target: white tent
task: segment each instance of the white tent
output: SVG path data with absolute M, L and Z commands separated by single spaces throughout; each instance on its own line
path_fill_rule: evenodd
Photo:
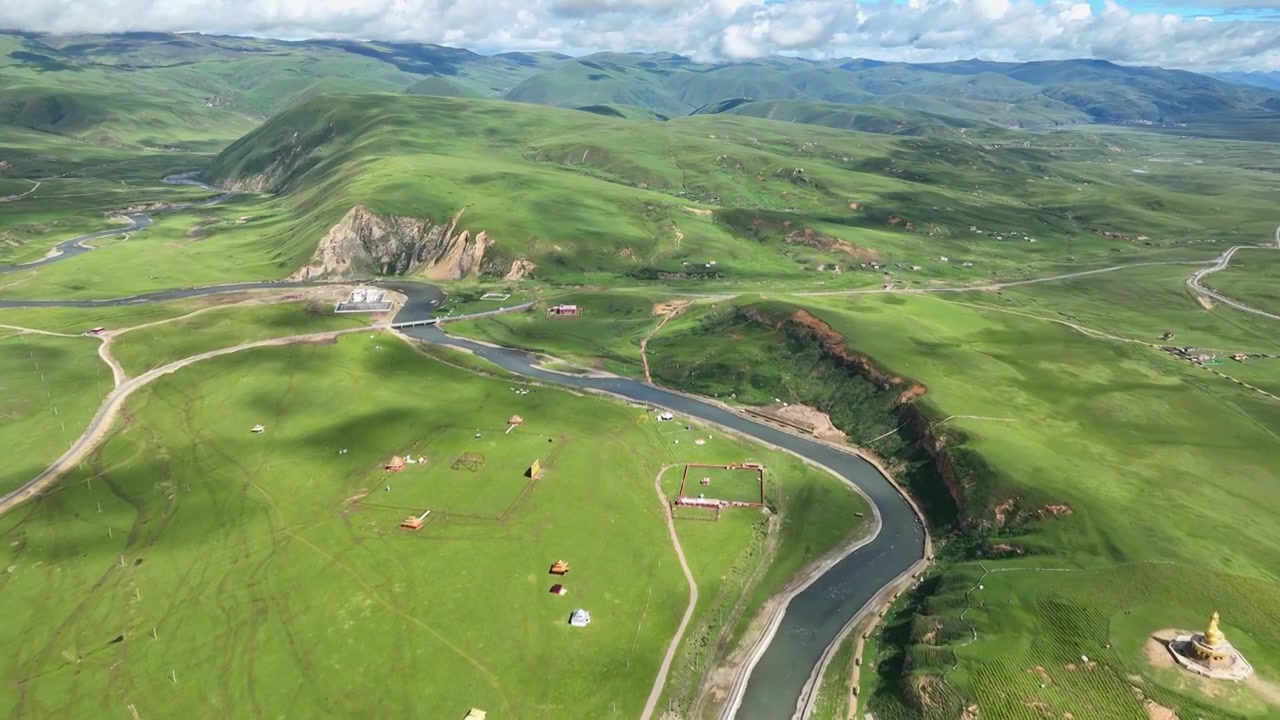
M 591 620 L 589 612 L 584 609 L 577 609 L 572 614 L 570 620 L 570 624 L 575 627 L 585 627 L 589 624 Z

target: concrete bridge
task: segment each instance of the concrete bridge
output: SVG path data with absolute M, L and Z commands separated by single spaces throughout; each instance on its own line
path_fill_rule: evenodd
M 439 324 L 443 322 L 449 322 L 474 319 L 525 310 L 533 306 L 535 302 L 531 301 L 522 304 L 497 309 L 454 316 L 435 317 L 400 321 L 391 323 L 389 327 L 393 329 L 398 329 Z

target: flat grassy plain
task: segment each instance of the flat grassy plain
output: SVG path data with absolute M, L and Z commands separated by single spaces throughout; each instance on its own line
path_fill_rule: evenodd
M 161 184 L 160 179 L 170 173 L 195 169 L 209 160 L 207 155 L 143 151 L 95 144 L 0 123 L 0 161 L 9 163 L 0 173 L 0 198 L 22 196 L 0 205 L 0 265 L 40 259 L 55 243 L 81 234 L 111 228 L 110 212 L 131 206 L 196 199 L 209 194 L 196 188 Z
M 265 199 L 239 196 L 223 204 L 196 210 L 157 214 L 151 226 L 129 234 L 127 241 L 109 243 L 94 251 L 45 266 L 8 274 L 0 291 L 0 297 L 55 299 L 78 299 L 123 297 L 150 291 L 244 281 L 282 279 L 303 262 L 288 247 L 263 241 L 286 220 L 273 212 Z
M 186 300 L 117 306 L 108 306 L 81 308 L 38 307 L 34 308 L 9 308 L 0 310 L 0 323 L 66 334 L 79 334 L 99 326 L 114 329 L 173 319 L 202 309 L 247 298 L 233 294 L 228 294 Z
M 216 307 L 191 317 L 126 333 L 112 342 L 112 352 L 130 375 L 138 375 L 156 367 L 207 351 L 265 339 L 324 332 L 368 325 L 369 315 L 335 314 L 330 306 L 307 302 L 286 302 L 268 305 Z
M 1075 324 L 1139 342 L 1193 346 L 1233 352 L 1264 352 L 1276 350 L 1275 321 L 1219 305 L 1205 307 L 1185 284 L 1185 280 L 1196 269 L 1196 265 L 1128 268 L 1105 274 L 1006 289 L 994 293 L 978 292 L 949 296 L 947 300 Z M 1264 256 L 1241 257 L 1242 264 Z M 1173 337 L 1166 341 L 1161 339 L 1165 332 L 1173 332 Z
M 81 433 L 112 386 L 112 372 L 97 356 L 98 340 L 90 338 L 69 338 L 20 333 L 0 328 L 0 445 L 4 449 L 5 462 L 0 467 L 0 494 L 6 493 L 33 479 L 62 454 Z
M 777 516 L 772 530 L 769 516 L 756 510 L 744 508 L 722 510 L 720 521 L 710 522 L 704 511 L 679 511 L 676 528 L 700 588 L 699 610 L 676 657 L 660 707 L 669 706 L 687 716 L 698 697 L 701 680 L 735 645 L 760 606 L 824 549 L 863 534 L 870 509 L 864 497 L 847 493 L 834 483 L 799 481 L 814 471 L 789 455 L 771 453 L 757 447 L 745 448 L 711 428 L 678 416 L 673 421 L 655 421 L 652 413 L 642 422 L 664 448 L 673 466 L 662 475 L 663 495 L 672 500 L 678 493 L 685 463 L 716 464 L 758 462 L 766 465 L 763 489 L 767 508 Z M 754 472 L 691 468 L 684 494 L 758 502 L 761 488 Z M 841 521 L 809 526 L 805 518 L 829 512 L 839 515 Z M 709 488 L 698 484 L 702 476 L 713 477 Z
M 529 707 L 573 716 L 630 717 L 638 712 L 688 596 L 667 536 L 652 481 L 673 451 L 634 408 L 544 388 L 517 396 L 508 380 L 484 379 L 426 359 L 392 337 L 356 335 L 328 344 L 245 351 L 167 376 L 129 401 L 127 420 L 95 455 L 47 496 L 0 519 L 6 554 L 2 599 L 10 676 L 24 679 L 24 692 L 0 691 L 0 703 L 17 714 L 91 713 L 132 704 L 144 718 L 198 712 L 345 716 L 391 711 L 447 717 L 478 705 L 497 717 L 523 716 Z M 773 498 L 784 506 L 778 560 L 790 569 L 854 531 L 846 521 L 862 502 L 836 481 L 787 457 L 718 436 L 705 447 L 690 446 L 684 458 L 751 457 L 778 469 Z M 748 549 L 754 522 L 701 523 L 686 548 L 709 598 L 739 599 L 716 584 Z M 567 597 L 551 596 L 547 567 L 556 558 L 571 562 Z M 420 449 L 430 460 L 389 476 L 381 469 L 387 457 Z M 478 473 L 452 469 L 450 455 L 479 448 L 487 457 Z M 411 533 L 395 527 L 405 516 L 433 508 L 423 531 Z M 569 628 L 568 613 L 578 606 L 593 611 L 589 629 Z M 532 486 L 520 475 L 541 452 L 546 473 Z M 278 692 L 285 677 L 306 679 L 295 694 Z M 504 421 L 516 412 L 526 421 L 508 436 Z M 695 620 L 718 626 L 708 603 Z M 257 422 L 268 428 L 261 436 L 247 432 Z
M 639 347 L 640 340 L 657 326 L 662 318 L 654 315 L 655 298 L 642 292 L 578 291 L 550 296 L 528 311 L 494 317 L 448 324 L 449 332 L 502 345 L 548 353 L 580 364 L 630 376 L 642 375 Z M 545 308 L 557 304 L 576 304 L 583 309 L 580 317 L 548 317 Z

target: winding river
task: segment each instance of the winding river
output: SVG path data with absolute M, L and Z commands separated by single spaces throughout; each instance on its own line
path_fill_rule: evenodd
M 620 377 L 589 377 L 563 374 L 543 369 L 535 358 L 521 351 L 488 345 L 450 335 L 433 324 L 403 329 L 402 333 L 424 342 L 467 350 L 512 372 L 548 384 L 608 394 L 664 408 L 717 425 L 783 449 L 830 469 L 865 494 L 875 506 L 879 533 L 832 565 L 791 598 L 771 638 L 747 669 L 744 686 L 739 682 L 722 717 L 744 720 L 782 720 L 794 716 L 812 672 L 848 623 L 880 590 L 906 572 L 925 555 L 926 535 L 916 514 L 890 481 L 872 465 L 854 454 L 741 416 L 714 402 Z M 250 282 L 199 288 L 178 289 L 105 300 L 0 300 L 0 308 L 43 307 L 105 307 L 167 301 L 248 290 L 313 286 L 321 283 L 281 282 Z M 445 294 L 434 286 L 411 282 L 375 281 L 376 285 L 405 294 L 409 300 L 392 323 L 426 320 Z M 84 235 L 58 244 L 58 252 L 32 264 L 0 266 L 0 274 L 28 269 L 82 255 L 93 250 L 82 243 L 143 228 L 151 223 L 146 215 L 132 214 L 129 227 Z M 165 182 L 196 185 L 214 190 L 186 176 L 170 176 Z M 205 201 L 172 207 L 176 209 L 212 204 L 229 197 L 229 193 Z

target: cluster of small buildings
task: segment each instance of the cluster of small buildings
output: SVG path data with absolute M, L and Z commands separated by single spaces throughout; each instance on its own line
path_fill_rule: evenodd
M 1024 239 L 1029 242 L 1037 242 L 1036 238 L 1030 237 L 1027 233 L 1018 231 L 998 232 L 1000 231 L 985 231 L 974 225 L 970 225 L 968 229 L 972 233 L 987 236 L 998 240 L 1015 239 Z
M 1185 360 L 1199 366 L 1221 364 L 1217 354 L 1205 351 L 1189 346 L 1166 346 L 1161 349 L 1180 359 Z M 1237 362 L 1246 362 L 1250 356 L 1245 353 L 1236 352 L 1229 355 L 1230 359 Z
M 1190 346 L 1169 346 L 1162 349 L 1180 359 L 1182 359 L 1197 365 L 1203 365 L 1215 361 L 1217 358 L 1216 354 L 1202 351 Z
M 871 271 L 886 271 L 889 267 L 887 263 L 876 261 L 865 262 L 859 263 L 859 268 Z M 915 264 L 909 264 L 897 262 L 892 265 L 899 270 L 920 271 L 922 266 Z M 944 263 L 951 263 L 950 257 L 940 255 L 935 259 L 939 262 Z M 972 262 L 966 261 L 960 263 L 960 267 L 968 268 L 973 266 Z

